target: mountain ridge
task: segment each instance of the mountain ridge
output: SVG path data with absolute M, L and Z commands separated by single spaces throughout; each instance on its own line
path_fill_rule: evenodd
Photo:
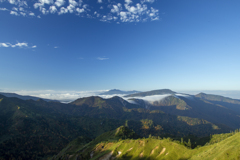
M 13 97 L 18 98 L 24 100 L 31 100 L 38 101 L 36 100 L 41 99 L 48 102 L 52 101 L 53 102 L 60 102 L 58 100 L 54 100 L 42 98 L 38 97 L 25 95 L 21 95 L 14 93 L 12 93 L 0 92 L 0 95 L 3 95 L 7 97 Z
M 106 92 L 101 93 L 98 95 L 108 95 L 121 94 L 130 94 L 137 93 L 140 91 L 134 91 L 136 90 L 130 91 L 124 91 L 117 89 L 112 89 Z
M 156 95 L 172 94 L 173 94 L 177 93 L 169 89 L 158 89 L 160 90 L 155 90 L 143 92 L 132 94 L 124 96 L 125 97 L 142 97 Z

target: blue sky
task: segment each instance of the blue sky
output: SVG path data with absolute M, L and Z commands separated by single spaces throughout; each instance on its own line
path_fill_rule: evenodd
M 148 90 L 166 88 L 174 90 L 240 90 L 240 76 L 239 72 L 240 66 L 240 0 L 234 0 L 140 0 L 123 0 L 119 1 L 109 0 L 35 0 L 31 1 L 17 0 L 0 0 L 0 90 L 5 91 L 23 90 L 34 91 L 44 90 L 65 91 L 75 91 L 104 90 L 116 88 L 124 90 Z

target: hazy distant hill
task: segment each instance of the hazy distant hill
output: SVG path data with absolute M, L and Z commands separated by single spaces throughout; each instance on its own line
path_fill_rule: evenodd
M 106 92 L 99 94 L 100 95 L 109 95 L 122 94 L 131 94 L 140 92 L 138 91 L 122 91 L 117 89 L 114 89 L 110 90 Z
M 45 99 L 37 97 L 31 96 L 25 96 L 19 95 L 15 93 L 10 93 L 0 92 L 0 94 L 5 96 L 8 97 L 14 97 L 24 100 L 31 100 L 29 99 L 34 100 L 35 100 L 35 101 L 39 99 L 43 99 L 43 100 L 48 102 L 51 101 L 60 102 L 56 100 Z
M 209 94 L 201 93 L 198 94 L 194 96 L 202 99 L 211 101 L 216 102 L 224 102 L 229 103 L 236 104 L 240 105 L 240 100 L 230 98 L 222 96 Z
M 124 96 L 127 97 L 142 97 L 156 95 L 172 94 L 173 94 L 177 93 L 168 89 L 159 89 L 161 90 L 156 90 L 144 92 L 136 93 Z

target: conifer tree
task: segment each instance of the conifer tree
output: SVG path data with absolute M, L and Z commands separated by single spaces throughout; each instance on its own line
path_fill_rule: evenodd
M 191 142 L 189 138 L 188 140 L 188 145 L 187 143 L 188 147 L 192 148 L 191 147 Z

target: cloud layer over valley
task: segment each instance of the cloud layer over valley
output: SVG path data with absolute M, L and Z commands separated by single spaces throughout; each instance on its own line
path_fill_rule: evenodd
M 80 98 L 92 96 L 98 96 L 107 99 L 117 96 L 122 98 L 130 103 L 135 103 L 132 99 L 141 99 L 145 101 L 145 102 L 152 103 L 155 101 L 160 101 L 169 96 L 172 94 L 156 95 L 141 97 L 125 97 L 124 98 L 125 94 L 102 95 L 99 95 L 99 94 L 110 90 L 105 90 L 85 91 L 66 91 L 46 90 L 39 90 L 35 91 L 23 90 L 14 90 L 0 89 L 0 92 L 11 93 L 15 93 L 21 95 L 27 95 L 32 96 L 49 99 L 55 100 L 59 100 L 61 102 L 70 102 Z M 223 96 L 235 99 L 240 99 L 240 91 L 206 91 L 204 92 L 208 94 L 223 95 Z M 194 96 L 202 91 L 192 91 L 190 94 L 189 91 L 188 94 L 183 94 L 185 93 L 181 92 L 174 94 L 175 97 L 183 97 L 191 99 L 193 98 L 193 94 Z

